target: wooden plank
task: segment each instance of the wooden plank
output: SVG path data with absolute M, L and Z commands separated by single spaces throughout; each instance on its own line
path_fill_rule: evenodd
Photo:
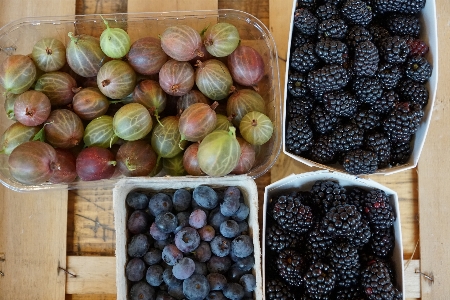
M 67 256 L 67 270 L 76 275 L 76 277 L 67 274 L 66 289 L 66 294 L 112 294 L 116 293 L 116 261 L 115 257 L 83 256 Z
M 66 300 L 116 300 L 117 298 L 116 294 L 73 294 L 75 295 L 66 294 L 65 299 Z
M 450 161 L 448 157 L 448 150 L 450 146 L 450 120 L 448 112 L 450 108 L 449 100 L 450 88 L 447 82 L 450 75 L 450 62 L 447 58 L 450 53 L 450 34 L 448 27 L 450 20 L 450 2 L 441 0 L 437 0 L 436 5 L 439 48 L 439 72 L 438 76 L 439 80 L 437 94 L 431 123 L 425 145 L 422 152 L 418 168 L 419 176 L 418 183 L 419 193 L 421 265 L 420 270 L 423 274 L 433 275 L 434 283 L 425 276 L 421 276 L 422 299 L 447 299 L 450 294 L 450 287 L 448 280 L 450 273 L 447 263 L 450 259 L 450 241 L 448 237 L 450 206 L 448 205 L 450 190 L 448 171 L 450 167 Z
M 420 283 L 420 274 L 416 273 L 417 272 L 415 271 L 420 269 L 420 261 L 418 260 L 409 260 L 404 262 L 404 268 L 405 280 L 404 278 L 405 286 L 405 297 L 408 298 L 420 298 L 421 296 Z
M 158 0 L 141 1 L 135 0 L 128 0 L 128 12 L 153 12 L 176 11 L 204 10 L 216 10 L 218 7 L 218 3 L 219 2 L 215 1 L 177 0 L 160 1 Z
M 51 192 L 17 193 L 0 185 L 0 251 L 5 260 L 0 263 L 0 269 L 4 274 L 0 279 L 1 299 L 29 299 L 31 294 L 33 299 L 64 299 L 65 281 L 64 273 L 58 270 L 58 266 L 65 267 L 66 247 L 67 197 L 67 192 L 63 190 Z M 75 0 L 65 1 L 63 6 L 58 0 L 43 0 L 37 6 L 35 2 L 25 1 L 2 1 L 2 8 L 0 12 L 0 26 L 19 18 L 30 16 L 59 15 L 74 14 Z M 0 119 L 0 124 L 7 124 L 5 116 L 2 112 Z

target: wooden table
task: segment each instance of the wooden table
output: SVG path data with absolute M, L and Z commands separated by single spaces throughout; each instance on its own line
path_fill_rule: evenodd
M 0 299 L 52 299 L 105 300 L 115 299 L 115 237 L 112 208 L 111 190 L 99 188 L 90 190 L 23 193 L 13 192 L 0 186 L 0 272 Z M 450 47 L 448 25 L 450 18 L 450 3 L 445 0 L 436 0 L 439 42 L 439 84 L 432 123 L 418 168 L 388 176 L 372 175 L 371 178 L 397 191 L 399 195 L 403 236 L 406 294 L 407 298 L 438 299 L 448 299 L 450 292 L 448 281 L 450 270 L 446 264 L 449 260 L 450 240 L 447 235 L 450 225 L 448 220 L 450 187 L 447 173 L 450 168 L 447 150 L 450 145 L 450 125 L 448 97 L 450 88 L 445 81 L 450 79 L 450 63 L 446 58 Z M 32 16 L 151 11 L 159 11 L 232 8 L 249 12 L 264 22 L 272 32 L 277 44 L 280 60 L 280 74 L 284 75 L 288 35 L 288 20 L 292 2 L 288 0 L 219 0 L 190 0 L 143 1 L 133 0 L 42 0 L 38 2 L 21 0 L 1 0 L 0 26 L 21 17 Z M 272 170 L 257 180 L 261 194 L 264 186 L 289 174 L 314 170 L 283 155 L 280 156 Z M 73 277 L 59 268 L 63 268 L 77 276 Z

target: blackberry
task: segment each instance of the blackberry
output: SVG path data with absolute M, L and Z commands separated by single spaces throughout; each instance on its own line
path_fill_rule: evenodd
M 384 191 L 377 189 L 373 189 L 367 193 L 365 200 L 364 209 L 364 213 L 368 216 L 369 224 L 372 229 L 388 229 L 393 226 L 395 220 L 395 216 L 391 205 L 388 197 Z
M 290 287 L 279 279 L 271 279 L 273 280 L 268 280 L 266 284 L 266 296 L 268 300 L 295 300 L 296 298 L 295 294 L 294 294 L 290 291 Z
M 316 0 L 297 0 L 297 4 L 299 8 L 307 8 L 311 10 L 314 10 L 316 7 Z
M 379 47 L 384 39 L 390 36 L 390 34 L 388 30 L 386 28 L 379 24 L 372 22 L 368 27 L 368 29 L 372 37 L 372 41 L 375 42 L 373 43 Z
M 432 71 L 432 67 L 431 65 L 425 57 L 419 56 L 415 56 L 408 58 L 406 62 L 405 71 L 406 76 L 414 81 L 421 83 L 425 83 L 431 77 Z
M 341 117 L 350 117 L 354 116 L 358 108 L 357 102 L 355 97 L 352 93 L 348 91 L 343 90 L 341 91 L 337 91 L 329 92 L 325 93 L 323 97 L 324 107 L 326 111 L 333 115 Z
M 377 158 L 378 164 L 378 168 L 383 168 L 389 166 L 391 155 L 391 149 L 390 142 L 387 136 L 380 132 L 374 132 L 366 135 L 365 139 L 364 148 L 377 154 Z
M 292 32 L 291 47 L 292 51 L 301 46 L 307 43 L 314 43 L 314 37 L 312 36 L 306 35 L 302 33 L 297 29 L 294 26 L 293 34 Z
M 346 86 L 349 80 L 350 79 L 346 69 L 344 67 L 337 65 L 326 65 L 320 69 L 314 70 L 309 72 L 307 78 L 307 84 L 312 92 L 324 92 L 338 90 Z
M 338 123 L 340 122 L 340 118 L 336 116 L 334 116 L 327 112 L 322 105 L 317 105 L 313 111 L 312 110 L 311 118 L 311 122 L 313 126 L 314 131 L 321 134 L 325 134 L 333 130 Z
M 368 266 L 362 271 L 362 277 L 361 282 L 363 290 L 367 299 L 371 300 L 380 299 L 393 299 L 395 293 L 395 289 L 392 282 L 391 277 L 389 273 L 388 265 L 379 260 L 375 260 L 370 262 Z
M 314 14 L 313 12 L 306 8 L 300 8 L 295 10 L 294 15 L 294 25 L 298 30 L 300 32 L 306 35 L 308 35 L 312 36 L 316 34 L 318 25 L 318 20 Z
M 315 53 L 315 48 L 313 43 L 307 43 L 295 49 L 291 56 L 290 65 L 293 69 L 297 71 L 302 73 L 306 73 L 316 68 L 320 62 L 319 59 Z
M 370 41 L 365 41 L 360 43 L 356 46 L 355 51 L 353 66 L 353 70 L 356 76 L 374 76 L 378 69 L 379 55 L 377 47 Z
M 357 25 L 351 26 L 346 37 L 346 42 L 349 48 L 353 50 L 359 43 L 372 40 L 372 36 L 368 29 L 364 27 Z
M 329 249 L 333 243 L 333 239 L 328 235 L 320 230 L 319 225 L 321 224 L 317 223 L 312 230 L 308 233 L 305 244 L 306 248 L 306 255 L 309 262 L 313 263 L 325 258 L 327 254 Z
M 369 243 L 371 235 L 371 230 L 368 221 L 366 221 L 363 216 L 363 218 L 360 225 L 356 227 L 355 231 L 355 235 L 353 237 L 349 242 L 350 244 L 359 249 L 363 248 L 365 245 Z
M 346 287 L 355 286 L 358 282 L 360 275 L 360 266 L 359 258 L 358 249 L 352 246 L 346 242 L 340 242 L 335 244 L 331 247 L 327 257 L 329 262 L 331 266 L 334 270 L 337 276 L 337 286 Z
M 314 105 L 314 100 L 308 96 L 304 97 L 289 97 L 288 95 L 287 104 L 287 114 L 290 119 L 293 119 L 302 116 L 306 117 L 310 115 L 313 109 Z
M 317 137 L 313 144 L 310 151 L 309 155 L 310 159 L 311 159 L 316 162 L 322 164 L 330 164 L 335 162 L 336 160 L 336 153 L 331 145 L 329 137 L 325 135 L 324 135 Z
M 311 195 L 313 203 L 321 207 L 323 212 L 328 212 L 332 207 L 345 204 L 347 199 L 346 193 L 346 189 L 339 184 L 338 182 L 330 180 L 317 180 L 313 185 L 310 190 Z
M 273 224 L 271 224 L 267 231 L 266 238 L 266 245 L 273 251 L 279 252 L 284 249 L 290 247 L 293 242 L 292 234 L 288 232 L 287 234 L 275 221 Z
M 357 187 L 353 187 L 347 191 L 347 202 L 348 204 L 356 206 L 362 214 L 363 210 L 364 200 L 367 192 L 366 191 L 362 189 Z
M 425 85 L 418 82 L 411 80 L 408 79 L 401 81 L 397 89 L 398 92 L 401 99 L 411 103 L 420 105 L 423 109 L 427 105 L 429 97 L 429 92 Z
M 328 299 L 336 284 L 336 275 L 332 267 L 326 263 L 319 261 L 312 264 L 309 268 L 303 278 L 307 295 L 314 299 Z
M 395 91 L 391 90 L 384 90 L 380 98 L 378 99 L 371 105 L 371 109 L 381 117 L 387 116 L 386 115 L 395 108 L 395 106 L 400 100 L 399 96 Z
M 303 116 L 298 117 L 288 122 L 288 126 L 286 130 L 286 138 L 285 142 L 287 150 L 291 153 L 298 155 L 302 155 L 302 152 L 308 151 L 311 147 L 313 143 L 313 131 L 311 127 L 308 122 L 307 118 Z
M 357 286 L 353 286 L 344 288 L 337 288 L 335 292 L 335 300 L 365 300 L 364 294 L 362 293 L 361 288 L 358 284 Z
M 349 21 L 349 23 L 358 25 L 367 26 L 371 22 L 372 18 L 372 12 L 370 7 L 365 1 L 361 0 L 347 0 L 341 8 L 341 12 L 345 19 Z
M 301 287 L 303 283 L 302 276 L 301 276 L 303 272 L 305 263 L 303 258 L 299 253 L 292 249 L 283 249 L 279 254 L 277 260 L 277 266 L 279 274 L 285 282 L 291 286 Z
M 373 230 L 369 245 L 373 254 L 379 257 L 386 257 L 392 253 L 394 247 L 395 239 L 394 235 L 393 228 L 387 229 Z
M 386 18 L 387 24 L 387 28 L 391 34 L 391 35 L 406 36 L 418 37 L 421 29 L 419 18 L 417 15 L 405 14 L 394 14 Z
M 394 298 L 392 299 L 397 300 L 401 300 L 403 299 L 403 295 L 401 291 L 399 291 L 396 287 L 394 290 Z
M 412 150 L 410 143 L 410 141 L 403 143 L 394 143 L 396 144 L 391 143 L 391 151 L 390 164 L 394 166 L 399 165 L 406 164 L 411 156 Z
M 340 40 L 345 38 L 347 34 L 348 30 L 348 26 L 344 20 L 340 19 L 329 19 L 323 21 L 319 23 L 317 32 L 318 32 L 319 37 L 326 37 L 334 39 L 338 39 Z
M 383 88 L 388 90 L 390 89 L 394 89 L 397 85 L 399 81 L 403 76 L 403 70 L 399 65 L 395 65 L 387 63 L 382 63 L 379 67 L 376 75 L 380 82 Z
M 380 80 L 375 77 L 359 77 L 354 80 L 352 84 L 352 89 L 359 103 L 363 104 L 363 103 L 371 105 L 376 102 L 375 101 L 381 97 L 383 90 Z
M 390 36 L 383 39 L 380 45 L 380 55 L 386 62 L 394 64 L 400 64 L 405 62 L 410 50 L 408 44 L 406 43 L 406 39 L 399 36 Z
M 290 71 L 288 77 L 287 88 L 290 94 L 295 97 L 301 97 L 305 96 L 308 92 L 308 89 L 306 83 L 306 77 L 302 73 L 294 71 Z
M 315 50 L 318 57 L 328 64 L 335 64 L 342 65 L 347 61 L 348 57 L 348 49 L 345 43 L 338 40 L 324 39 L 316 43 Z
M 273 208 L 273 218 L 275 219 L 282 229 L 298 233 L 303 233 L 309 231 L 312 226 L 313 222 L 313 215 L 311 207 L 304 205 L 300 200 L 300 198 L 290 196 L 282 195 L 277 200 Z
M 410 38 L 406 40 L 410 50 L 410 56 L 417 56 L 415 55 L 423 56 L 429 52 L 429 47 L 426 42 L 420 39 L 416 39 Z
M 322 220 L 321 229 L 325 233 L 335 238 L 341 238 L 350 239 L 355 236 L 357 226 L 355 225 L 361 223 L 361 214 L 358 210 L 354 205 L 345 204 L 333 207 L 327 212 Z
M 346 152 L 350 150 L 356 149 L 361 147 L 363 143 L 364 135 L 364 130 L 360 128 L 355 124 L 348 123 L 348 124 L 339 125 L 333 132 L 330 137 L 331 143 L 336 152 Z
M 425 6 L 426 0 L 373 0 L 373 6 L 375 11 L 380 14 L 388 13 L 392 12 L 396 12 L 408 14 L 412 14 L 419 13 Z
M 383 128 L 392 142 L 406 142 L 410 140 L 412 136 L 418 129 L 418 127 L 424 115 L 423 111 L 419 105 L 415 105 L 408 102 L 399 102 L 394 109 L 383 122 Z
M 335 19 L 339 18 L 340 15 L 338 10 L 336 6 L 329 2 L 327 2 L 322 5 L 318 6 L 315 12 L 316 15 L 320 22 L 323 21 L 330 19 Z
M 373 129 L 379 126 L 380 126 L 380 116 L 377 114 L 372 110 L 371 110 L 362 109 L 357 112 L 353 118 L 354 121 L 357 126 L 362 129 L 366 131 Z
M 378 166 L 377 154 L 374 152 L 361 149 L 356 149 L 347 152 L 344 157 L 342 164 L 346 172 L 353 175 L 368 174 L 372 174 L 377 170 Z

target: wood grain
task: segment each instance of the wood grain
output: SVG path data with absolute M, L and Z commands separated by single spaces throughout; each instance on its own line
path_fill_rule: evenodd
M 447 82 L 450 75 L 449 48 L 450 33 L 448 29 L 450 18 L 450 3 L 446 1 L 436 1 L 437 20 L 439 48 L 439 81 L 433 117 L 418 168 L 419 172 L 418 186 L 419 190 L 420 234 L 421 240 L 421 261 L 420 272 L 434 276 L 434 284 L 423 275 L 421 281 L 422 299 L 448 299 L 450 292 L 450 286 L 448 282 L 450 271 L 448 264 L 450 260 L 450 240 L 447 232 L 450 227 L 449 216 L 450 212 L 449 199 L 449 177 L 450 161 L 448 157 L 448 150 L 450 146 L 450 123 L 449 112 L 450 106 L 449 102 L 450 88 Z

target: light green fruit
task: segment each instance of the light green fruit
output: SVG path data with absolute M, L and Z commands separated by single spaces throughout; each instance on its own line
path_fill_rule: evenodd
M 140 139 L 145 137 L 151 130 L 153 125 L 153 121 L 151 116 L 147 109 L 142 104 L 136 103 L 129 103 L 120 108 L 115 114 L 113 118 L 113 126 L 114 132 L 118 137 L 128 141 L 132 141 Z
M 236 49 L 239 44 L 240 40 L 239 32 L 235 26 L 228 23 L 222 22 L 214 25 L 209 28 L 206 32 L 204 40 L 205 47 L 210 54 L 216 57 L 224 57 L 232 53 Z
M 273 124 L 269 117 L 262 113 L 255 111 L 253 111 L 248 113 L 242 118 L 240 123 L 239 130 L 243 138 L 248 142 L 253 145 L 261 145 L 269 141 L 273 133 Z
M 130 38 L 127 32 L 120 28 L 110 28 L 109 22 L 102 18 L 106 26 L 106 28 L 102 33 L 100 37 L 100 46 L 102 50 L 108 57 L 115 58 L 121 58 L 125 56 L 128 52 L 130 50 L 131 44 Z
M 83 139 L 85 146 L 96 146 L 104 148 L 109 148 L 118 141 L 119 137 L 114 133 L 113 126 L 113 117 L 106 115 L 98 117 L 89 122 L 85 129 Z

